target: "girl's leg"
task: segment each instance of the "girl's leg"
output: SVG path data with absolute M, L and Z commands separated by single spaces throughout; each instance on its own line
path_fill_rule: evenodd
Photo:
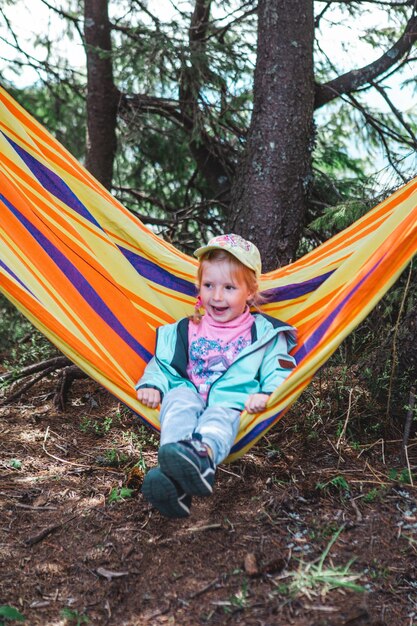
M 198 418 L 204 409 L 204 402 L 197 392 L 185 386 L 173 389 L 166 393 L 161 404 L 160 417 L 161 430 L 160 441 L 161 446 L 168 443 L 177 442 L 191 436 L 196 427 Z
M 185 437 L 181 441 L 167 443 L 159 448 L 158 458 L 161 469 L 168 477 L 177 482 L 185 493 L 190 495 L 207 496 L 212 494 L 215 475 L 215 466 L 227 457 L 238 432 L 240 416 L 240 411 L 219 406 L 215 406 L 204 410 L 200 415 L 191 438 Z M 208 446 L 213 456 L 208 451 Z
M 191 436 L 197 422 L 197 418 L 204 408 L 204 404 L 200 396 L 191 389 L 184 386 L 170 391 L 165 395 L 161 404 L 160 418 L 161 426 L 161 448 L 165 450 L 164 445 L 173 443 Z M 146 475 L 142 487 L 142 491 L 147 501 L 165 516 L 171 518 L 179 518 L 189 516 L 191 504 L 191 496 L 185 492 L 175 478 L 165 474 L 159 466 L 150 470 Z
M 202 441 L 208 445 L 211 449 L 213 454 L 213 461 L 216 466 L 223 461 L 228 455 L 238 433 L 240 420 L 240 411 L 216 405 L 207 408 L 200 414 L 197 425 L 194 432 L 200 434 Z

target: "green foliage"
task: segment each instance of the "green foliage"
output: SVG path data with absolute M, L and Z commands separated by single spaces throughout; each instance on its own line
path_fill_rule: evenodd
M 22 462 L 18 459 L 11 459 L 10 463 L 9 461 L 9 466 L 14 469 L 19 470 L 22 468 Z
M 137 420 L 135 423 L 135 428 L 136 432 L 131 432 L 129 435 L 131 442 L 139 446 L 140 450 L 141 448 L 149 446 L 155 448 L 159 447 L 159 439 L 157 435 L 153 431 Z
M 310 537 L 312 541 L 316 540 L 328 539 L 332 537 L 339 529 L 339 527 L 335 521 L 323 522 L 325 521 L 320 521 L 315 529 L 310 533 Z
M 52 80 L 44 84 L 39 83 L 23 89 L 16 89 L 8 85 L 8 90 L 15 99 L 37 119 L 41 121 L 52 135 L 58 139 L 77 159 L 83 161 L 85 153 L 85 143 L 86 123 L 85 100 L 83 92 L 83 86 L 79 84 L 77 80 L 71 85 L 67 81 Z
M 32 329 L 28 322 L 25 319 L 11 303 L 0 293 L 0 345 L 3 350 L 7 350 L 26 335 L 28 331 Z
M 364 495 L 363 500 L 364 502 L 368 503 L 372 503 L 381 499 L 383 495 L 385 490 L 384 489 L 372 488 Z
M 117 467 L 121 466 L 129 460 L 128 456 L 114 447 L 114 448 L 105 451 L 104 454 L 105 460 L 107 461 L 107 465 Z
M 0 605 L 0 626 L 6 626 L 6 622 L 13 621 L 24 622 L 26 619 L 18 610 L 13 607 L 9 605 Z
M 342 476 L 338 475 L 328 481 L 323 483 L 319 481 L 316 485 L 316 489 L 325 492 L 336 492 L 340 494 L 344 497 L 348 496 L 350 492 L 350 488 L 348 483 L 346 479 Z
M 101 437 L 107 435 L 113 427 L 118 421 L 118 420 L 111 416 L 107 416 L 102 419 L 95 419 L 85 415 L 80 417 L 80 430 L 85 433 L 93 434 Z
M 232 613 L 238 610 L 242 610 L 246 608 L 249 604 L 249 594 L 248 583 L 246 579 L 242 583 L 241 589 L 236 593 L 231 595 L 228 601 L 224 603 L 223 607 L 225 613 Z
M 108 500 L 109 503 L 122 501 L 133 496 L 135 490 L 127 487 L 121 487 L 119 488 L 113 488 L 110 493 Z
M 343 525 L 334 535 L 317 562 L 307 563 L 301 560 L 298 569 L 288 575 L 290 581 L 288 588 L 290 595 L 295 596 L 304 595 L 310 599 L 315 595 L 319 595 L 322 599 L 330 591 L 334 589 L 348 589 L 357 592 L 364 592 L 365 588 L 356 582 L 362 575 L 351 572 L 352 558 L 346 566 L 335 566 L 333 565 L 325 566 L 325 562 L 330 551 L 343 529 Z
M 71 609 L 66 607 L 61 610 L 61 616 L 68 622 L 76 626 L 82 626 L 82 624 L 88 624 L 90 621 L 87 615 L 76 610 Z
M 151 99 L 164 98 L 166 103 L 165 111 L 151 104 L 145 113 L 124 114 L 119 129 L 120 139 L 115 168 L 115 187 L 120 200 L 143 220 L 181 249 L 191 251 L 200 237 L 222 231 L 225 214 L 223 199 L 203 174 L 196 154 L 207 149 L 224 166 L 225 176 L 224 185 L 231 184 L 227 179 L 241 153 L 240 143 L 249 123 L 252 97 L 251 88 L 255 42 L 254 17 L 250 15 L 243 20 L 238 20 L 223 30 L 223 23 L 213 21 L 208 27 L 208 35 L 202 43 L 190 47 L 188 30 L 191 13 L 179 12 L 166 21 L 160 14 L 153 22 L 132 4 L 127 19 L 120 17 L 120 21 L 130 34 L 127 38 L 122 32 L 114 33 L 115 43 L 113 61 L 115 83 L 128 95 L 136 93 L 151 95 Z M 177 105 L 178 93 L 186 91 L 184 105 Z M 189 98 L 195 98 L 197 109 L 189 102 Z M 220 11 L 228 11 L 228 3 L 224 3 Z M 243 12 L 239 7 L 234 17 Z M 141 191 L 136 196 L 132 189 Z M 182 123 L 187 117 L 191 123 Z
M 412 484 L 413 480 L 413 476 L 408 468 L 404 468 L 400 470 L 393 468 L 388 472 L 388 478 L 393 481 L 405 484 Z
M 374 558 L 371 563 L 369 567 L 368 574 L 371 580 L 375 580 L 380 581 L 386 579 L 388 579 L 389 575 L 389 568 L 381 564 L 378 559 Z
M 9 302 L 0 293 L 0 343 L 1 349 L 7 356 L 2 359 L 4 368 L 12 370 L 20 368 L 37 361 L 48 358 L 57 353 L 56 349 L 52 345 L 40 332 L 36 330 L 28 320 Z

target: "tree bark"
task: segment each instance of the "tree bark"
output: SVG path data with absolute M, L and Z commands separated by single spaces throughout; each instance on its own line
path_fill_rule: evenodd
M 86 48 L 87 70 L 87 136 L 86 167 L 106 188 L 110 189 L 112 185 L 114 159 L 117 145 L 116 132 L 118 95 L 113 80 L 111 30 L 108 15 L 108 0 L 84 0 L 84 32 Z
M 313 125 L 314 95 L 313 49 L 314 29 L 313 2 L 309 0 L 294 0 L 290 3 L 283 0 L 260 0 L 258 6 L 258 51 L 254 79 L 254 103 L 245 156 L 233 184 L 231 214 L 229 228 L 254 242 L 262 250 L 264 271 L 272 270 L 282 263 L 287 263 L 293 260 L 303 226 L 311 175 L 311 156 L 314 132 Z

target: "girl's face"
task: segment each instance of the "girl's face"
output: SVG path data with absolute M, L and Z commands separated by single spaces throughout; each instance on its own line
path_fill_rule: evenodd
M 233 273 L 230 265 L 226 260 L 220 261 L 203 261 L 200 289 L 199 293 L 201 298 L 202 304 L 208 314 L 217 322 L 228 322 L 234 319 L 243 313 L 248 301 L 252 295 L 243 279 L 241 279 Z

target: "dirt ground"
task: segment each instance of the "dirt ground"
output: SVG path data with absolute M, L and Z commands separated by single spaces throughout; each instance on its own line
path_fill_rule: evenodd
M 132 414 L 92 381 L 77 381 L 72 388 L 66 412 L 57 412 L 48 398 L 52 382 L 42 382 L 16 404 L 0 407 L 0 604 L 15 607 L 30 626 L 55 626 L 91 624 L 122 626 L 161 625 L 189 626 L 239 623 L 256 626 L 417 626 L 417 517 L 416 488 L 400 460 L 401 439 L 356 441 L 342 429 L 355 419 L 355 407 L 344 397 L 337 408 L 319 407 L 313 385 L 278 426 L 240 461 L 219 468 L 214 497 L 194 500 L 191 518 L 181 521 L 164 519 L 145 502 L 140 492 L 142 469 L 156 464 L 157 440 Z M 408 441 L 408 463 L 412 471 L 417 465 L 416 439 Z

